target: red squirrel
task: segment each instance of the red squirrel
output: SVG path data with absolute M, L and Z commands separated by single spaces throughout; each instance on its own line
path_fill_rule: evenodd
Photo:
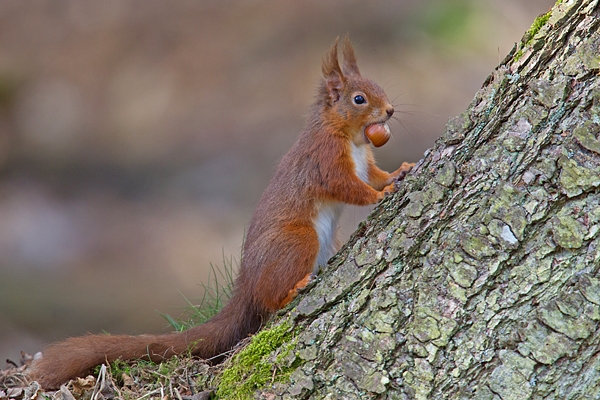
M 369 138 L 377 146 L 385 143 L 369 133 L 389 132 L 386 123 L 395 111 L 381 87 L 360 74 L 352 45 L 347 36 L 342 43 L 343 64 L 338 63 L 338 38 L 334 42 L 322 63 L 323 78 L 306 127 L 296 142 L 280 162 L 252 217 L 244 244 L 239 274 L 236 280 L 232 297 L 218 314 L 205 323 L 182 332 L 158 335 L 89 335 L 71 338 L 47 347 L 32 366 L 31 376 L 47 389 L 53 389 L 73 378 L 84 375 L 97 365 L 119 359 L 150 359 L 156 362 L 188 351 L 201 358 L 213 358 L 228 351 L 243 338 L 258 331 L 274 312 L 288 304 L 338 249 L 336 234 L 338 220 L 344 204 L 368 205 L 377 203 L 394 190 L 394 181 L 403 178 L 414 164 L 404 163 L 393 173 L 384 172 L 375 165 Z

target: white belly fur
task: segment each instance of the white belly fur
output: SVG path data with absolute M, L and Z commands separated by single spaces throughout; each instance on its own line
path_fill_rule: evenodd
M 318 236 L 319 244 L 319 251 L 313 271 L 316 274 L 321 266 L 325 265 L 330 258 L 334 255 L 337 250 L 336 238 L 338 223 L 344 204 L 339 202 L 331 202 L 327 203 L 323 203 L 318 206 L 317 215 L 314 222 L 314 226 Z M 368 183 L 367 146 L 355 146 L 352 142 L 351 146 L 352 156 L 354 162 L 356 175 L 363 181 Z
M 330 258 L 337 252 L 336 237 L 338 222 L 340 216 L 343 209 L 343 203 L 335 202 L 320 204 L 314 223 L 314 226 L 318 236 L 319 244 L 319 251 L 316 262 L 313 269 L 313 273 L 317 273 L 319 269 L 319 266 L 324 266 Z

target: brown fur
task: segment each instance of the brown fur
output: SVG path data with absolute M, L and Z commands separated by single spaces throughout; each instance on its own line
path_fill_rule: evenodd
M 323 61 L 322 70 L 324 76 L 306 128 L 293 146 L 283 158 L 262 197 L 251 220 L 244 246 L 240 270 L 231 300 L 217 315 L 204 324 L 180 333 L 135 336 L 117 335 L 90 335 L 72 338 L 50 346 L 44 350 L 42 359 L 35 362 L 31 374 L 46 388 L 55 388 L 72 378 L 83 375 L 99 364 L 108 361 L 143 358 L 158 361 L 188 351 L 202 358 L 212 358 L 229 350 L 240 340 L 255 332 L 274 312 L 293 300 L 299 290 L 310 281 L 320 247 L 315 223 L 319 210 L 327 204 L 344 203 L 359 205 L 374 204 L 394 189 L 394 179 L 402 178 L 412 165 L 405 163 L 391 175 L 376 166 L 364 132 L 365 126 L 386 121 L 394 111 L 381 87 L 360 75 L 352 46 L 346 37 L 342 46 L 344 61 L 341 68 L 338 61 L 337 38 Z M 351 145 L 365 149 L 369 184 L 365 183 L 356 175 Z M 366 104 L 354 104 L 353 99 L 358 92 L 367 99 Z

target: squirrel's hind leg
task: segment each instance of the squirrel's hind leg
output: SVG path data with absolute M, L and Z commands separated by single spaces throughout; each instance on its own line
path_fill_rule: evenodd
M 305 288 L 316 278 L 315 274 L 311 272 L 298 282 L 296 284 L 288 293 L 288 294 L 281 302 L 279 308 L 283 308 L 296 298 L 300 291 Z
M 294 299 L 299 291 L 307 285 L 312 279 L 313 268 L 316 262 L 320 244 L 315 229 L 309 225 L 297 225 L 282 229 L 276 237 L 271 237 L 267 254 L 263 254 L 262 260 L 271 260 L 271 263 L 264 264 L 255 292 L 257 297 L 261 298 L 260 302 L 264 305 L 266 309 L 272 312 L 282 308 Z

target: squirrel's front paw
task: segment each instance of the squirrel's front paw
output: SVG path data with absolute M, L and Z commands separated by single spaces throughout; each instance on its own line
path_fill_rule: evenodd
M 405 177 L 411 170 L 416 164 L 415 163 L 411 163 L 403 162 L 401 166 L 395 171 L 392 174 L 393 178 L 398 181 L 403 180 Z
M 381 200 L 387 195 L 394 193 L 397 189 L 394 181 L 392 183 L 388 185 L 380 192 L 379 193 L 379 200 Z

